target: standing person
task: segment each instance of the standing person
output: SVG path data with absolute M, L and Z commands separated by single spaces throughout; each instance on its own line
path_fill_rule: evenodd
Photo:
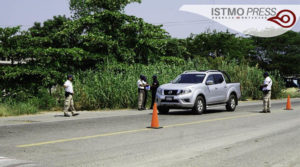
M 145 88 L 147 85 L 145 81 L 144 80 L 144 76 L 142 75 L 140 75 L 140 79 L 137 81 L 138 91 L 138 110 L 143 110 L 144 108 L 145 94 L 146 88 Z
M 154 101 L 155 103 L 156 93 L 159 86 L 159 82 L 156 75 L 154 75 L 153 77 L 152 75 L 153 82 L 151 86 L 152 97 L 152 101 L 150 109 L 153 109 Z
M 76 116 L 80 114 L 78 113 L 76 113 L 76 111 L 74 107 L 73 95 L 74 95 L 73 85 L 72 83 L 73 77 L 72 75 L 68 75 L 67 77 L 67 81 L 64 84 L 65 91 L 65 95 L 64 112 L 64 116 L 66 117 L 70 117 L 70 115 L 68 113 L 69 109 L 71 111 L 72 115 L 72 116 Z
M 264 79 L 264 83 L 265 84 L 261 85 L 263 93 L 263 104 L 264 108 L 262 112 L 263 113 L 270 113 L 271 111 L 270 112 L 271 104 L 271 93 L 272 83 L 272 79 L 270 78 L 268 73 L 266 71 L 264 74 L 265 81 Z
M 148 83 L 147 82 L 147 77 L 145 76 L 143 76 L 143 79 L 146 85 L 145 88 L 145 95 L 143 105 L 143 110 L 146 110 L 146 106 L 148 97 L 148 92 L 150 89 L 150 87 Z

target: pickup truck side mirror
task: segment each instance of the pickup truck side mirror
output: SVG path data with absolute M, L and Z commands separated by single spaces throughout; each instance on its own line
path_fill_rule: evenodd
M 206 85 L 213 85 L 214 83 L 214 81 L 212 80 L 208 80 L 206 83 Z

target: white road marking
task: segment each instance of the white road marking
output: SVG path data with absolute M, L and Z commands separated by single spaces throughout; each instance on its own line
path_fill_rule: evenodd
M 8 161 L 12 161 L 14 159 L 10 159 L 5 157 L 0 157 L 0 165 L 1 163 L 1 162 Z
M 12 159 L 4 157 L 0 157 L 0 167 L 19 167 L 24 166 L 24 167 L 26 166 L 35 167 L 38 166 L 33 163 L 27 161 Z
M 11 160 L 5 157 L 0 157 L 0 162 L 3 161 L 4 161 Z

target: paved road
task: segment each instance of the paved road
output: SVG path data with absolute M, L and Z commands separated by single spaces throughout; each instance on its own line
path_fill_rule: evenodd
M 113 167 L 117 166 L 128 167 L 140 166 L 183 167 L 187 166 L 221 167 L 300 167 L 300 99 L 294 99 L 292 103 L 293 111 L 287 111 L 283 110 L 286 100 L 273 102 L 273 109 L 271 114 L 264 114 L 258 113 L 261 109 L 261 102 L 242 103 L 235 112 L 227 112 L 221 107 L 211 108 L 205 115 L 194 115 L 188 111 L 174 111 L 167 115 L 160 115 L 160 124 L 165 128 L 157 130 L 147 129 L 151 120 L 151 111 L 132 111 L 128 110 L 109 112 L 84 112 L 78 117 L 67 118 L 61 117 L 62 113 L 50 113 L 34 116 L 0 118 L 0 166 L 14 167 L 45 166 L 58 166 L 62 167 L 75 166 L 100 167 L 98 166 Z

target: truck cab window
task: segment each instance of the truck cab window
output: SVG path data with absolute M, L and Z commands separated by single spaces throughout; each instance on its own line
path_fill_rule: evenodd
M 224 82 L 224 79 L 222 75 L 220 74 L 215 74 L 213 75 L 214 77 L 214 83 L 216 84 L 220 84 Z

